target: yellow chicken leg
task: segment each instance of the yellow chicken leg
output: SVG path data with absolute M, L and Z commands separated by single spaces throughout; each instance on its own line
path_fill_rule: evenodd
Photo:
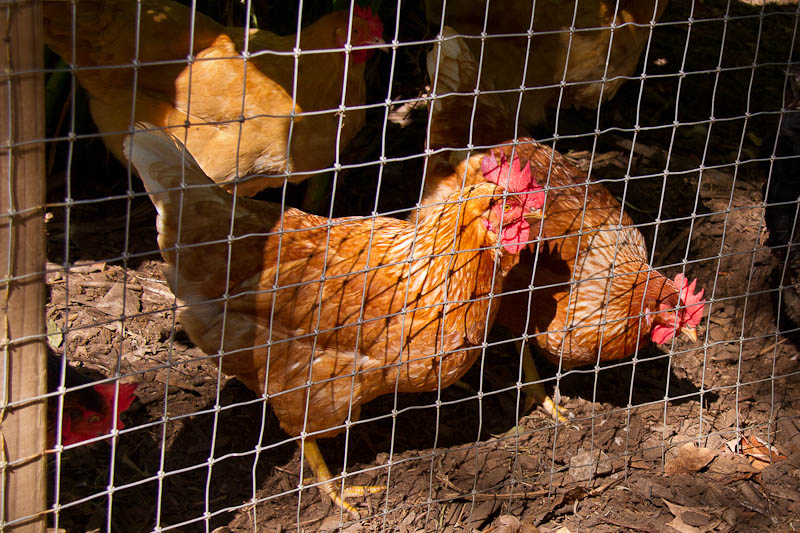
M 522 350 L 522 368 L 524 381 L 529 384 L 522 387 L 524 397 L 523 416 L 531 412 L 536 402 L 541 403 L 546 412 L 554 419 L 562 423 L 566 423 L 569 419 L 560 413 L 565 411 L 559 408 L 552 399 L 546 393 L 543 386 L 531 352 L 526 343 L 523 347 L 519 341 L 517 343 L 518 350 Z M 518 424 L 505 432 L 496 436 L 502 438 L 511 437 L 522 432 L 519 424 Z
M 569 420 L 558 411 L 564 411 L 557 406 L 550 396 L 547 395 L 542 384 L 539 374 L 534 362 L 532 354 L 527 343 L 523 347 L 518 340 L 517 347 L 522 350 L 522 367 L 524 380 L 531 385 L 526 385 L 523 389 L 525 396 L 524 411 L 526 414 L 530 412 L 536 402 L 541 403 L 545 411 L 560 422 L 564 423 Z
M 352 505 L 345 501 L 346 497 L 363 496 L 380 492 L 386 490 L 387 486 L 347 486 L 342 493 L 337 490 L 331 480 L 332 476 L 315 440 L 307 440 L 305 443 L 305 448 L 303 451 L 303 442 L 298 443 L 305 458 L 315 476 L 317 482 L 321 483 L 319 486 L 320 491 L 330 497 L 334 504 L 346 511 L 354 518 L 360 518 L 360 514 Z

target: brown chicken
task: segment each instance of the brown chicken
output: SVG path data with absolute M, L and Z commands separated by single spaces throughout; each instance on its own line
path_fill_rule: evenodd
M 211 180 L 225 182 L 257 173 L 267 175 L 229 183 L 227 187 L 239 194 L 251 195 L 266 187 L 282 186 L 284 180 L 274 177 L 290 172 L 289 182 L 303 181 L 316 171 L 332 166 L 338 150 L 352 139 L 365 122 L 365 110 L 352 108 L 365 104 L 364 66 L 373 49 L 354 49 L 348 62 L 342 49 L 348 41 L 355 46 L 381 44 L 382 24 L 367 8 L 356 8 L 352 20 L 352 34 L 348 34 L 350 11 L 332 12 L 302 30 L 298 47 L 304 52 L 326 50 L 330 52 L 303 54 L 298 60 L 296 80 L 294 56 L 290 53 L 296 46 L 296 36 L 279 36 L 263 30 L 252 30 L 246 36 L 244 28 L 226 28 L 207 17 L 171 0 L 145 0 L 140 4 L 127 0 L 87 0 L 75 3 L 76 15 L 72 15 L 72 3 L 64 0 L 46 0 L 43 7 L 46 44 L 68 62 L 76 64 L 78 79 L 89 95 L 92 116 L 109 150 L 123 162 L 122 141 L 134 122 L 145 121 L 162 127 L 172 126 Z M 347 63 L 346 96 L 342 102 L 343 78 Z M 130 66 L 135 58 L 142 65 L 135 69 Z M 246 62 L 241 55 L 246 49 L 250 54 Z M 349 108 L 344 113 L 339 109 L 342 103 Z
M 648 264 L 649 252 L 641 233 L 619 203 L 602 184 L 587 182 L 586 175 L 556 152 L 529 139 L 522 138 L 516 150 L 520 157 L 529 161 L 532 169 L 538 169 L 540 179 L 556 189 L 549 190 L 542 233 L 545 238 L 520 258 L 520 263 L 506 279 L 501 309 L 505 310 L 499 323 L 510 329 L 515 335 L 537 334 L 532 340 L 550 360 L 567 368 L 628 357 L 642 347 L 648 336 L 659 345 L 669 342 L 677 329 L 696 342 L 696 328 L 703 315 L 703 291 L 696 293 L 696 280 L 691 283 L 680 273 L 671 281 Z M 510 153 L 514 148 L 506 144 L 498 151 Z M 536 309 L 535 313 L 519 312 L 526 309 Z
M 445 28 L 441 54 L 436 46 L 428 56 L 429 73 L 436 93 L 446 95 L 433 103 L 430 132 L 431 148 L 435 150 L 422 204 L 429 206 L 465 183 L 468 187 L 483 180 L 480 165 L 487 151 L 480 147 L 499 142 L 501 146 L 487 150 L 496 157 L 517 157 L 529 163 L 535 178 L 548 186 L 541 232 L 543 238 L 521 253 L 520 260 L 505 279 L 501 307 L 496 323 L 507 327 L 517 338 L 528 336 L 546 357 L 566 368 L 629 357 L 649 338 L 662 345 L 670 340 L 678 329 L 694 340 L 704 307 L 703 290 L 696 294 L 696 280 L 690 284 L 680 273 L 671 281 L 648 265 L 648 251 L 640 231 L 604 185 L 588 181 L 587 175 L 550 148 L 522 136 L 514 142 L 503 142 L 514 135 L 514 119 L 497 95 L 482 93 L 476 97 L 450 94 L 474 92 L 476 85 L 477 63 L 464 42 L 451 29 Z M 471 131 L 478 137 L 471 142 L 479 148 L 467 151 Z M 423 207 L 422 216 L 431 208 Z
M 166 277 L 182 306 L 180 320 L 192 340 L 208 354 L 219 354 L 223 372 L 234 375 L 257 394 L 266 394 L 285 432 L 301 437 L 298 442 L 320 486 L 336 503 L 357 516 L 355 509 L 343 499 L 344 495 L 377 491 L 376 487 L 337 492 L 315 439 L 333 436 L 343 429 L 346 420 L 357 421 L 362 404 L 386 393 L 427 391 L 450 385 L 471 366 L 497 309 L 489 295 L 501 289 L 502 281 L 529 239 L 530 226 L 525 217 L 540 218 L 544 194 L 528 172 L 511 162 L 489 158 L 482 163 L 488 180 L 508 182 L 505 188 L 486 181 L 456 193 L 417 224 L 384 217 L 326 219 L 276 204 L 231 196 L 211 184 L 188 153 L 184 170 L 181 148 L 164 132 L 137 132 L 124 144 L 158 211 L 159 248 L 169 267 Z
M 597 107 L 601 100 L 612 99 L 626 78 L 634 74 L 641 53 L 650 38 L 650 20 L 658 21 L 667 6 L 668 0 L 576 0 L 569 2 L 554 0 L 538 0 L 534 2 L 520 2 L 513 0 L 490 0 L 482 65 L 482 78 L 491 82 L 496 90 L 514 90 L 499 96 L 510 110 L 516 111 L 526 66 L 525 90 L 520 115 L 523 124 L 532 125 L 544 122 L 546 108 L 559 105 L 562 79 L 566 82 L 560 103 L 562 107 Z M 446 3 L 444 23 L 463 35 L 480 36 L 484 28 L 487 0 L 468 0 Z M 438 25 L 442 22 L 443 0 L 425 0 L 428 19 Z M 467 44 L 477 58 L 481 56 L 482 39 L 468 39 Z M 499 34 L 521 34 L 515 37 L 492 37 Z M 533 35 L 529 41 L 527 33 L 533 21 Z M 611 24 L 615 25 L 612 38 Z M 575 31 L 570 33 L 573 22 Z

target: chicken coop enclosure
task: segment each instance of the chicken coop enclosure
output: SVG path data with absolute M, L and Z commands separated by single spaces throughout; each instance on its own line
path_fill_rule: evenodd
M 4 266 L 0 531 L 476 531 L 487 532 L 668 531 L 793 531 L 800 527 L 800 237 L 795 233 L 800 202 L 800 6 L 797 0 L 468 0 L 268 2 L 264 0 L 20 0 L 3 3 L 5 74 L 1 246 Z

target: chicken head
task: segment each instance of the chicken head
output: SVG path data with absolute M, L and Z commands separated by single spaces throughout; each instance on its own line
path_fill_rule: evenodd
M 703 299 L 704 289 L 695 292 L 697 282 L 696 278 L 690 284 L 683 274 L 678 273 L 672 282 L 678 290 L 678 306 L 663 300 L 659 305 L 659 313 L 652 318 L 654 322 L 651 333 L 652 340 L 658 344 L 664 344 L 671 340 L 677 329 L 683 333 L 693 341 L 697 340 L 696 328 L 702 318 L 705 303 Z
M 371 11 L 369 7 L 363 7 L 356 5 L 354 8 L 354 13 L 351 38 L 350 43 L 355 46 L 359 46 L 377 44 L 381 44 L 385 42 L 382 37 L 383 31 L 383 25 L 380 19 Z M 358 49 L 351 52 L 352 60 L 358 64 L 364 64 L 373 54 L 375 50 L 369 49 Z M 337 42 L 340 47 L 344 47 L 347 42 L 347 27 L 343 26 L 336 29 Z

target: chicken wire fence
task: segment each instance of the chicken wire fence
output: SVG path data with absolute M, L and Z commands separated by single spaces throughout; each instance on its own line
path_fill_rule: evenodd
M 45 142 L 46 192 L 46 330 L 36 337 L 49 345 L 47 394 L 3 403 L 4 413 L 39 399 L 48 402 L 47 526 L 68 531 L 475 530 L 654 530 L 705 531 L 763 527 L 794 530 L 800 497 L 797 485 L 797 255 L 795 249 L 800 145 L 796 1 L 502 2 L 310 2 L 276 6 L 263 2 L 42 1 L 46 138 L 5 141 L 8 152 Z M 32 517 L 9 515 L 4 506 L 3 528 L 23 527 Z M 3 460 L 3 478 L 29 457 Z M 3 217 L 7 226 L 23 213 L 10 205 Z M 5 369 L 17 338 L 5 336 Z M 8 109 L 9 132 L 20 110 Z

